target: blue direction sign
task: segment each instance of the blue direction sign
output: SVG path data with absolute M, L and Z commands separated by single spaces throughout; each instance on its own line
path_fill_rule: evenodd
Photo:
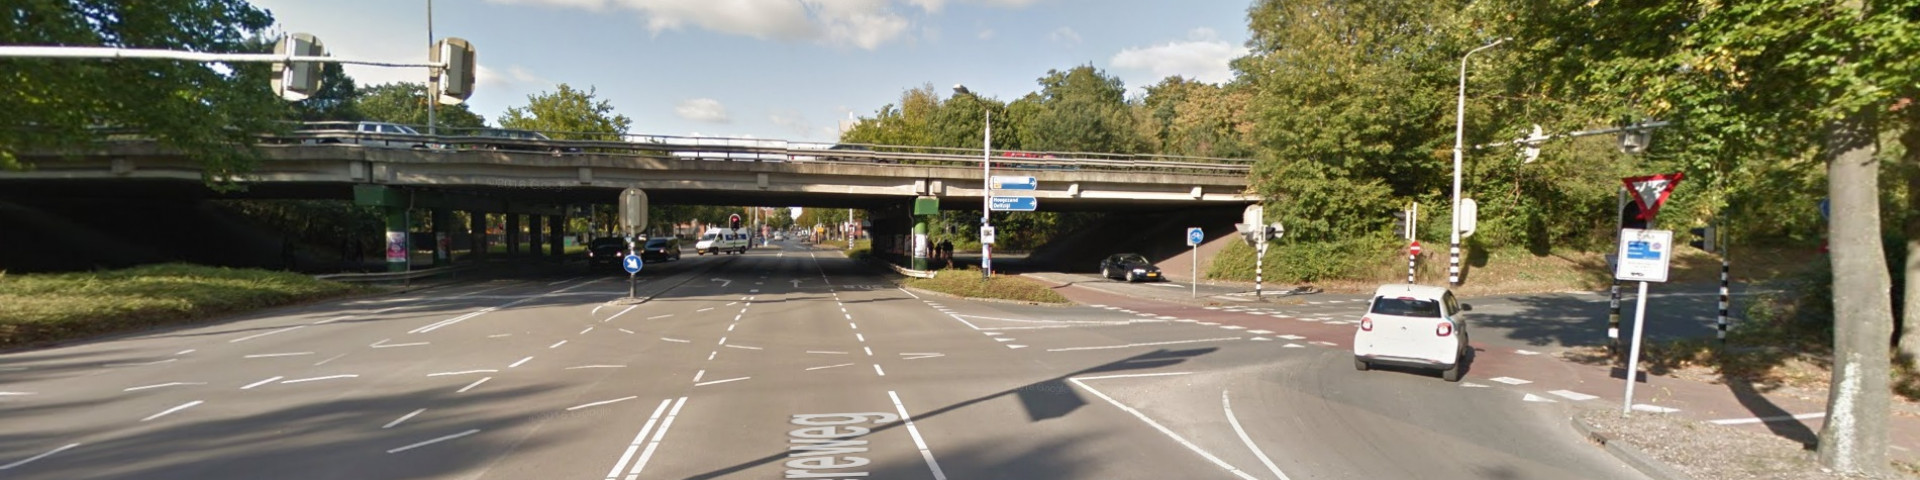
M 1187 242 L 1188 246 L 1196 246 L 1204 243 L 1204 234 L 1202 228 L 1196 227 L 1191 227 L 1187 229 Z
M 993 196 L 991 199 L 991 211 L 1035 211 L 1037 208 L 1037 199 L 1034 197 L 1018 196 Z
M 992 176 L 991 178 L 995 189 L 1012 190 L 1037 190 L 1037 181 L 1035 177 L 1029 176 Z
M 642 270 L 643 266 L 643 261 L 640 256 L 629 254 L 623 258 L 623 268 L 630 274 L 636 274 Z

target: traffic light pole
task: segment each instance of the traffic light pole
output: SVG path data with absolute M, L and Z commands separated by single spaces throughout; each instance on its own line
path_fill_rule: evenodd
M 1264 230 L 1260 231 L 1256 249 L 1256 282 L 1255 287 L 1256 301 L 1263 301 L 1263 267 L 1264 257 L 1267 251 L 1267 241 Z
M 1609 351 L 1617 355 L 1620 351 L 1620 318 L 1621 282 L 1617 278 L 1619 266 L 1615 260 L 1611 274 L 1616 277 L 1611 281 L 1607 332 Z M 1627 199 L 1626 187 L 1622 186 L 1617 191 L 1617 205 L 1614 211 L 1616 219 L 1615 238 L 1616 246 L 1620 233 L 1624 228 L 1624 220 L 1618 212 L 1625 211 Z

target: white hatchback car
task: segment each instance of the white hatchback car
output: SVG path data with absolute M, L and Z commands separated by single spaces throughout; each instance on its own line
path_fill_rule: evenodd
M 1355 334 L 1353 345 L 1355 368 L 1364 371 L 1377 364 L 1441 370 L 1445 381 L 1458 381 L 1471 352 L 1464 312 L 1471 310 L 1471 306 L 1459 303 L 1451 291 L 1443 287 L 1400 284 L 1379 286 Z

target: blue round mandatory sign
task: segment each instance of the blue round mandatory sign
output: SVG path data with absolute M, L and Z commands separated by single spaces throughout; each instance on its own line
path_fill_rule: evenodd
M 1202 228 L 1189 228 L 1187 232 L 1188 244 L 1191 245 L 1198 245 L 1204 242 L 1204 236 Z
M 635 274 L 641 271 L 643 267 L 643 262 L 640 256 L 631 254 L 624 257 L 623 262 L 623 267 L 629 274 Z

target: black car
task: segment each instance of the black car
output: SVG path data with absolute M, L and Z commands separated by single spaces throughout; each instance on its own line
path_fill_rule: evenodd
M 623 257 L 628 254 L 628 245 L 626 239 L 621 237 L 602 237 L 593 240 L 589 243 L 587 252 L 589 266 L 596 267 L 606 265 L 619 266 Z
M 1165 280 L 1158 267 L 1154 265 L 1142 255 L 1131 253 L 1123 253 L 1110 256 L 1103 260 L 1100 267 L 1102 276 L 1111 279 L 1123 279 L 1129 282 Z
M 470 136 L 492 139 L 506 140 L 501 142 L 486 142 L 479 144 L 480 148 L 495 150 L 545 152 L 557 155 L 564 153 L 581 153 L 582 149 L 578 147 L 571 147 L 553 146 L 548 143 L 554 141 L 549 137 L 539 132 L 524 130 L 493 128 L 482 128 L 471 132 Z
M 678 238 L 664 237 L 648 239 L 641 248 L 642 261 L 649 262 L 679 261 L 681 255 L 680 243 Z

